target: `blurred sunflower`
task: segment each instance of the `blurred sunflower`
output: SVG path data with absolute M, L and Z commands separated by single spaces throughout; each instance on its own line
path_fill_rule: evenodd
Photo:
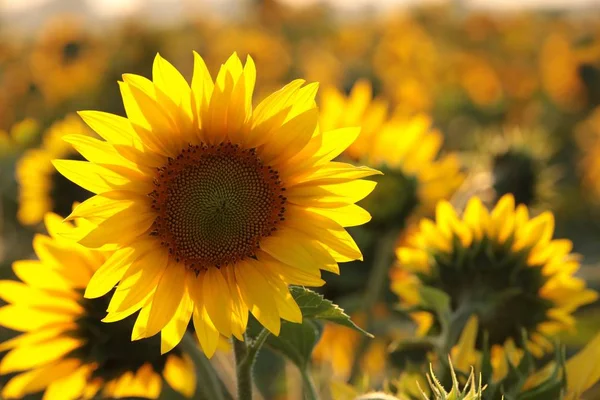
M 579 123 L 575 129 L 575 137 L 582 155 L 579 165 L 578 165 L 584 190 L 584 195 L 597 202 L 600 201 L 600 105 L 592 111 L 589 116 Z
M 314 99 L 319 85 L 296 80 L 269 96 L 253 110 L 252 99 L 256 70 L 249 56 L 244 67 L 235 53 L 226 61 L 213 82 L 202 58 L 195 52 L 195 66 L 191 87 L 173 66 L 157 54 L 153 68 L 153 81 L 136 75 L 125 74 L 120 85 L 128 118 L 95 111 L 80 112 L 83 118 L 106 142 L 75 134 L 65 138 L 91 162 L 61 160 L 53 162 L 57 169 L 72 181 L 97 194 L 77 207 L 69 218 L 84 218 L 93 225 L 69 236 L 87 247 L 116 246 L 115 261 L 104 264 L 90 280 L 85 297 L 102 297 L 118 283 L 108 318 L 121 319 L 139 310 L 138 324 L 145 327 L 142 337 L 153 336 L 162 330 L 163 347 L 170 348 L 179 342 L 185 330 L 165 327 L 170 320 L 193 321 L 203 350 L 210 357 L 214 353 L 220 335 L 243 340 L 249 311 L 271 332 L 278 336 L 282 318 L 294 322 L 302 321 L 302 313 L 288 290 L 287 284 L 321 286 L 320 269 L 339 273 L 338 263 L 363 258 L 360 251 L 344 227 L 364 224 L 371 216 L 355 204 L 374 190 L 375 182 L 359 179 L 379 173 L 373 169 L 330 161 L 346 149 L 357 137 L 360 129 L 347 128 L 322 133 L 318 128 L 318 111 Z
M 460 191 L 463 205 L 472 196 L 477 195 L 487 206 L 492 206 L 505 194 L 511 193 L 514 197 L 517 204 L 522 204 L 535 209 L 549 209 L 557 202 L 557 182 L 562 172 L 558 166 L 551 164 L 552 157 L 556 154 L 558 147 L 550 134 L 541 128 L 520 129 L 516 128 L 507 128 L 500 130 L 492 128 L 478 131 L 473 139 L 472 151 L 466 152 L 464 156 L 465 162 L 469 167 L 469 175 Z
M 464 179 L 458 158 L 455 154 L 439 155 L 443 140 L 443 134 L 433 127 L 429 117 L 421 114 L 410 118 L 394 117 L 383 125 L 377 134 L 370 139 L 370 148 L 362 149 L 366 153 L 358 158 L 366 160 L 368 164 L 382 170 L 384 174 L 375 178 L 379 185 L 378 190 L 361 203 L 373 215 L 372 227 L 381 223 L 405 223 L 410 216 L 418 215 L 422 216 L 431 213 L 439 200 L 450 198 L 461 184 Z
M 210 37 L 211 45 L 206 47 L 205 59 L 209 70 L 216 70 L 222 64 L 222 60 L 226 58 L 235 51 L 241 54 L 248 54 L 255 60 L 257 68 L 262 72 L 261 76 L 257 76 L 256 89 L 258 98 L 262 99 L 272 91 L 282 86 L 289 70 L 291 65 L 291 52 L 289 44 L 277 31 L 265 29 L 259 26 L 229 26 L 222 28 L 213 28 L 216 32 Z
M 326 324 L 320 339 L 312 354 L 313 363 L 328 375 L 327 379 L 342 380 L 346 381 L 350 377 L 355 360 L 357 350 L 361 340 L 361 334 L 355 330 L 334 324 Z M 369 344 L 360 361 L 360 370 L 363 376 L 367 377 L 371 384 L 376 384 L 383 379 L 387 362 L 387 339 L 382 336 L 377 336 Z M 386 317 L 387 308 L 381 303 L 380 307 L 376 307 L 373 311 L 378 318 Z M 364 313 L 352 314 L 353 321 L 360 326 L 364 326 L 365 318 Z
M 403 17 L 390 19 L 385 24 L 381 39 L 374 49 L 373 62 L 373 67 L 376 74 L 382 81 L 382 86 L 387 95 L 398 104 L 399 109 L 406 114 L 417 112 L 427 112 L 431 110 L 434 104 L 435 91 L 443 77 L 444 68 L 440 68 L 440 57 L 437 43 L 420 23 L 413 19 Z
M 16 168 L 16 176 L 19 187 L 19 206 L 17 217 L 22 224 L 33 225 L 41 222 L 45 213 L 51 211 L 66 217 L 71 211 L 74 202 L 81 202 L 90 197 L 92 193 L 74 184 L 57 172 L 52 164 L 52 160 L 58 158 L 68 158 L 74 160 L 79 160 L 83 159 L 74 149 L 72 145 L 63 140 L 64 136 L 72 134 L 91 135 L 92 133 L 76 115 L 69 115 L 63 120 L 56 122 L 47 130 L 39 147 L 26 151 L 18 161 Z
M 460 76 L 459 80 L 463 88 L 466 92 L 473 103 L 480 107 L 489 107 L 498 103 L 503 98 L 503 89 L 497 72 L 486 55 L 465 52 L 458 56 L 457 66 Z
M 433 287 L 449 295 L 452 318 L 465 324 L 468 317 L 474 315 L 478 318 L 481 329 L 477 335 L 474 346 L 479 350 L 483 347 L 483 332 L 488 332 L 496 377 L 500 377 L 507 372 L 508 356 L 521 356 L 514 349 L 526 347 L 534 356 L 540 356 L 554 347 L 549 338 L 564 330 L 573 329 L 575 320 L 570 314 L 580 306 L 593 302 L 598 297 L 596 292 L 586 288 L 585 281 L 573 276 L 580 264 L 577 256 L 571 253 L 572 244 L 569 240 L 553 239 L 554 218 L 551 212 L 545 212 L 530 220 L 527 206 L 521 204 L 516 207 L 514 197 L 509 194 L 502 197 L 490 213 L 476 196 L 469 201 L 460 219 L 449 202 L 441 201 L 436 208 L 436 220 L 421 219 L 418 232 L 408 239 L 408 245 L 397 249 L 398 264 L 391 274 L 391 287 L 405 305 L 417 305 L 421 303 L 421 291 Z M 434 334 L 440 329 L 439 321 L 419 315 L 418 321 L 423 332 Z M 522 329 L 528 333 L 528 343 L 522 343 Z
M 0 129 L 0 158 L 7 155 L 15 152 L 26 147 L 36 139 L 40 130 L 37 121 L 27 118 L 13 125 L 8 132 Z
M 546 93 L 557 106 L 566 111 L 578 111 L 586 104 L 586 97 L 585 88 L 579 74 L 579 68 L 580 62 L 567 34 L 553 29 L 542 45 L 539 62 L 540 73 L 542 85 Z
M 131 342 L 133 329 L 133 339 L 138 339 L 140 326 L 135 324 L 132 316 L 111 325 L 102 322 L 106 308 L 110 308 L 110 294 L 92 300 L 83 298 L 83 292 L 91 277 L 106 260 L 117 261 L 107 252 L 89 250 L 58 235 L 58 231 L 67 232 L 75 228 L 56 214 L 48 213 L 44 219 L 51 236 L 36 235 L 33 245 L 39 260 L 24 260 L 13 263 L 14 272 L 22 281 L 0 281 L 0 298 L 9 304 L 0 308 L 0 326 L 24 333 L 0 344 L 0 351 L 9 350 L 0 361 L 0 375 L 18 373 L 7 382 L 1 393 L 4 399 L 15 399 L 44 390 L 44 400 L 92 399 L 98 396 L 114 398 L 131 397 L 158 398 L 162 389 L 162 377 L 173 388 L 188 398 L 195 392 L 195 372 L 193 363 L 188 355 L 177 349 L 160 356 L 158 337 Z M 180 321 L 174 320 L 169 323 L 170 329 Z
M 359 160 L 367 154 L 373 143 L 375 137 L 381 129 L 387 117 L 388 105 L 385 101 L 373 98 L 371 83 L 365 80 L 359 80 L 354 85 L 350 93 L 347 97 L 334 87 L 327 87 L 321 95 L 320 128 L 325 131 L 344 127 L 361 126 L 361 132 L 358 138 L 344 153 L 354 160 Z
M 49 20 L 43 28 L 31 53 L 30 64 L 35 82 L 48 102 L 52 104 L 66 100 L 91 90 L 99 83 L 107 64 L 107 53 L 100 43 L 89 31 L 82 19 L 73 15 L 65 15 Z

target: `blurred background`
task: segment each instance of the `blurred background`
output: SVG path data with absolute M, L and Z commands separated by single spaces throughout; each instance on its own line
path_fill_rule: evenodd
M 0 278 L 13 277 L 10 267 L 13 260 L 30 257 L 32 235 L 42 231 L 42 214 L 50 210 L 66 216 L 73 202 L 83 200 L 89 195 L 59 176 L 48 161 L 57 158 L 76 158 L 73 150 L 59 136 L 84 129 L 72 112 L 90 109 L 125 115 L 117 83 L 124 72 L 151 76 L 153 58 L 158 51 L 190 79 L 192 70 L 192 50 L 199 52 L 213 74 L 233 51 L 254 57 L 258 73 L 255 102 L 295 78 L 321 82 L 321 95 L 332 93 L 353 98 L 357 124 L 365 123 L 362 113 L 372 98 L 387 116 L 427 118 L 444 139 L 442 153 L 457 156 L 465 179 L 449 197 L 459 206 L 475 193 L 491 204 L 506 192 L 535 211 L 552 210 L 556 217 L 556 236 L 572 239 L 575 251 L 584 257 L 580 274 L 592 288 L 600 289 L 600 120 L 600 1 L 584 0 L 459 0 L 453 1 L 343 0 L 222 0 L 2 0 L 0 6 Z M 374 254 L 372 238 L 380 227 L 375 220 L 368 228 L 352 231 L 365 255 L 365 262 L 343 265 L 341 277 L 326 276 L 325 296 L 343 305 L 350 312 L 363 297 Z M 593 305 L 579 310 L 577 334 L 563 338 L 574 350 L 600 330 L 600 309 Z M 267 398 L 276 398 L 282 391 L 268 375 L 257 380 Z M 391 361 L 374 353 L 365 363 L 381 370 Z M 378 298 L 390 305 L 397 301 L 387 285 Z M 282 361 L 266 352 L 261 363 L 271 366 Z M 338 360 L 344 378 L 353 360 Z M 315 362 L 328 358 L 317 351 Z M 382 306 L 381 321 L 386 321 L 386 307 Z M 421 210 L 420 216 L 431 214 L 431 210 Z M 392 196 L 388 203 L 401 201 Z

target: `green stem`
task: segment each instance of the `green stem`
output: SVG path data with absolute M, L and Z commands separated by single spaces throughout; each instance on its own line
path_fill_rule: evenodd
M 303 384 L 304 400 L 318 400 L 317 390 L 314 383 L 309 371 L 306 369 L 301 369 Z
M 397 230 L 389 230 L 383 233 L 377 241 L 373 263 L 361 309 L 366 315 L 366 319 L 364 328 L 368 333 L 373 329 L 374 317 L 372 310 L 384 291 L 384 287 L 388 273 L 393 261 L 393 245 L 398 236 Z M 360 372 L 360 363 L 367 348 L 369 339 L 363 334 L 357 347 L 351 371 L 350 381 L 355 380 Z
M 249 351 L 247 343 L 248 339 L 246 335 L 245 341 L 241 341 L 233 337 L 233 343 L 236 366 L 237 384 L 238 400 L 252 400 L 252 361 L 249 363 L 248 355 Z
M 201 393 L 208 399 L 225 400 L 225 399 L 219 379 L 209 360 L 200 349 L 191 333 L 185 333 L 181 343 L 182 350 L 191 357 L 196 367 L 197 375 L 197 387 L 201 389 Z
M 238 395 L 238 400 L 252 400 L 253 380 L 252 371 L 257 354 L 270 334 L 269 331 L 263 328 L 259 335 L 254 340 L 250 340 L 246 334 L 243 342 L 233 337 L 234 352 L 236 364 L 237 383 Z

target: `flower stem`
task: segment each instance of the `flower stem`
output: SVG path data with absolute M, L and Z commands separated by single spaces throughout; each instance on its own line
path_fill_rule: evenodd
M 238 400 L 252 400 L 252 365 L 248 361 L 247 357 L 248 353 L 247 338 L 246 336 L 246 341 L 241 341 L 233 337 L 233 342 L 236 366 Z
M 208 358 L 202 353 L 193 337 L 191 333 L 185 333 L 181 343 L 182 348 L 192 359 L 196 367 L 198 387 L 202 390 L 202 395 L 209 399 L 221 400 L 225 399 L 219 379 Z
M 310 373 L 307 369 L 301 369 L 303 384 L 304 400 L 318 400 L 318 397 L 316 388 Z
M 398 236 L 397 230 L 389 230 L 381 235 L 376 244 L 375 254 L 371 271 L 368 279 L 367 286 L 361 310 L 365 312 L 366 318 L 364 329 L 368 332 L 372 331 L 374 320 L 372 309 L 381 297 L 389 270 L 393 261 L 393 245 Z M 367 349 L 369 339 L 363 335 L 357 347 L 352 367 L 349 381 L 353 381 L 357 378 L 360 371 L 360 362 Z

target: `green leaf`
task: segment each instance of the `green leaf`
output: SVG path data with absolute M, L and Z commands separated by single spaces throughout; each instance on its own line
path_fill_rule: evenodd
M 291 286 L 290 291 L 301 310 L 304 319 L 320 320 L 332 322 L 341 325 L 345 326 L 360 332 L 372 338 L 373 335 L 365 331 L 356 325 L 344 311 L 338 306 L 325 298 L 321 295 L 315 292 L 300 286 Z
M 311 358 L 312 352 L 318 341 L 321 335 L 322 327 L 319 323 L 309 320 L 304 320 L 302 324 L 286 323 L 282 324 L 279 336 L 269 335 L 265 344 L 271 349 L 281 353 L 296 365 L 301 370 L 305 370 L 308 366 Z

